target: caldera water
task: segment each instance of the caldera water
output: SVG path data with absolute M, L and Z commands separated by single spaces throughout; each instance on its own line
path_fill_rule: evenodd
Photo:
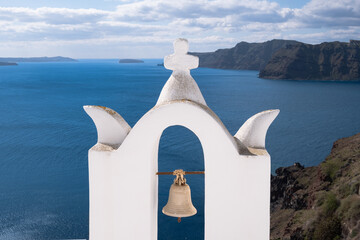
M 82 109 L 82 105 L 102 105 L 117 111 L 132 127 L 149 110 L 154 106 L 162 88 L 172 72 L 156 65 L 163 60 L 147 60 L 142 64 L 120 64 L 114 59 L 107 60 L 84 60 L 68 63 L 21 63 L 17 66 L 0 67 L 0 239 L 12 240 L 45 239 L 88 239 L 88 174 L 87 151 L 98 141 L 94 124 Z M 258 71 L 242 71 L 199 68 L 190 72 L 198 84 L 208 105 L 221 119 L 231 134 L 235 134 L 241 125 L 251 116 L 261 111 L 271 109 L 280 109 L 280 114 L 269 129 L 266 141 L 266 147 L 271 156 L 272 170 L 298 162 L 306 166 L 317 165 L 327 157 L 335 140 L 360 132 L 360 82 L 329 82 L 270 80 L 258 79 Z M 159 204 L 158 235 L 160 240 L 204 239 L 204 178 L 200 175 L 188 175 L 187 179 L 192 191 L 193 202 L 199 213 L 193 217 L 184 218 L 179 225 L 176 219 L 162 215 L 161 210 L 166 203 L 173 176 L 159 176 Z M 160 141 L 159 158 L 159 171 L 172 171 L 176 169 L 183 169 L 189 171 L 204 170 L 203 154 L 200 142 L 192 132 L 182 127 L 176 126 L 165 130 Z M 142 178 L 134 173 L 134 178 Z

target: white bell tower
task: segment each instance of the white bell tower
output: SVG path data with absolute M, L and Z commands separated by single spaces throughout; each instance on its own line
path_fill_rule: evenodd
M 178 38 L 174 43 L 174 54 L 165 57 L 163 66 L 174 71 L 163 88 L 155 106 L 151 109 L 131 128 L 119 114 L 109 108 L 98 106 L 84 106 L 85 110 L 95 123 L 98 135 L 98 143 L 89 150 L 90 227 L 90 240 L 157 240 L 158 188 L 158 150 L 160 138 L 164 130 L 171 126 L 178 125 L 188 128 L 199 138 L 204 152 L 205 180 L 205 240 L 267 240 L 270 235 L 270 157 L 265 148 L 265 139 L 268 128 L 278 114 L 280 110 L 270 110 L 258 113 L 247 120 L 234 136 L 231 135 L 219 118 L 207 105 L 197 84 L 190 74 L 190 69 L 198 68 L 199 58 L 188 54 L 188 40 Z

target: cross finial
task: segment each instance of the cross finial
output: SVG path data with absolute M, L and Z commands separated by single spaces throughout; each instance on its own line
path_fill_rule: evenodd
M 176 71 L 189 71 L 190 69 L 194 69 L 198 67 L 199 61 L 198 57 L 187 54 L 188 53 L 189 45 L 187 40 L 183 38 L 179 38 L 175 40 L 173 44 L 174 48 L 174 54 L 166 56 L 164 59 L 164 67 L 171 70 Z
M 182 38 L 174 40 L 174 53 L 165 57 L 164 60 L 164 67 L 173 71 L 170 77 L 164 86 L 157 102 L 157 105 L 159 105 L 166 102 L 178 100 L 189 100 L 206 106 L 206 103 L 197 84 L 190 74 L 190 70 L 198 67 L 199 62 L 199 58 L 188 54 L 189 45 L 187 40 Z

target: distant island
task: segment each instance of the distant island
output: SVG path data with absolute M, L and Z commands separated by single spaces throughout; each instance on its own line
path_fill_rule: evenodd
M 12 63 L 19 62 L 76 62 L 77 60 L 71 58 L 65 57 L 58 56 L 54 57 L 38 57 L 20 58 L 0 58 L 0 62 L 14 62 Z
M 352 40 L 348 43 L 342 42 L 328 42 L 315 45 L 307 44 L 291 40 L 278 40 L 273 40 L 261 43 L 254 43 L 240 42 L 235 47 L 227 49 L 220 49 L 214 52 L 202 53 L 189 53 L 199 57 L 200 61 L 200 67 L 243 70 L 260 70 L 259 77 L 263 78 L 272 79 L 307 80 L 341 80 L 345 81 L 352 80 L 360 80 L 360 41 Z
M 135 59 L 121 59 L 120 58 L 119 63 L 144 63 L 144 61 L 143 60 Z
M 14 66 L 19 65 L 17 63 L 7 62 L 0 62 L 0 66 Z

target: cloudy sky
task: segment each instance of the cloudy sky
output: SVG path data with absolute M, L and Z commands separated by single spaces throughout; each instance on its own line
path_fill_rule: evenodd
M 186 37 L 190 42 L 190 51 L 211 51 L 221 48 L 233 47 L 239 41 L 261 42 L 273 39 L 290 39 L 302 41 L 308 43 L 318 43 L 326 41 L 349 41 L 349 39 L 360 39 L 360 0 L 271 0 L 265 1 L 247 0 L 67 0 L 0 0 L 0 56 L 16 57 L 43 56 L 67 56 L 77 58 L 122 58 L 126 57 L 141 58 L 160 58 L 170 53 L 172 40 L 179 37 Z

